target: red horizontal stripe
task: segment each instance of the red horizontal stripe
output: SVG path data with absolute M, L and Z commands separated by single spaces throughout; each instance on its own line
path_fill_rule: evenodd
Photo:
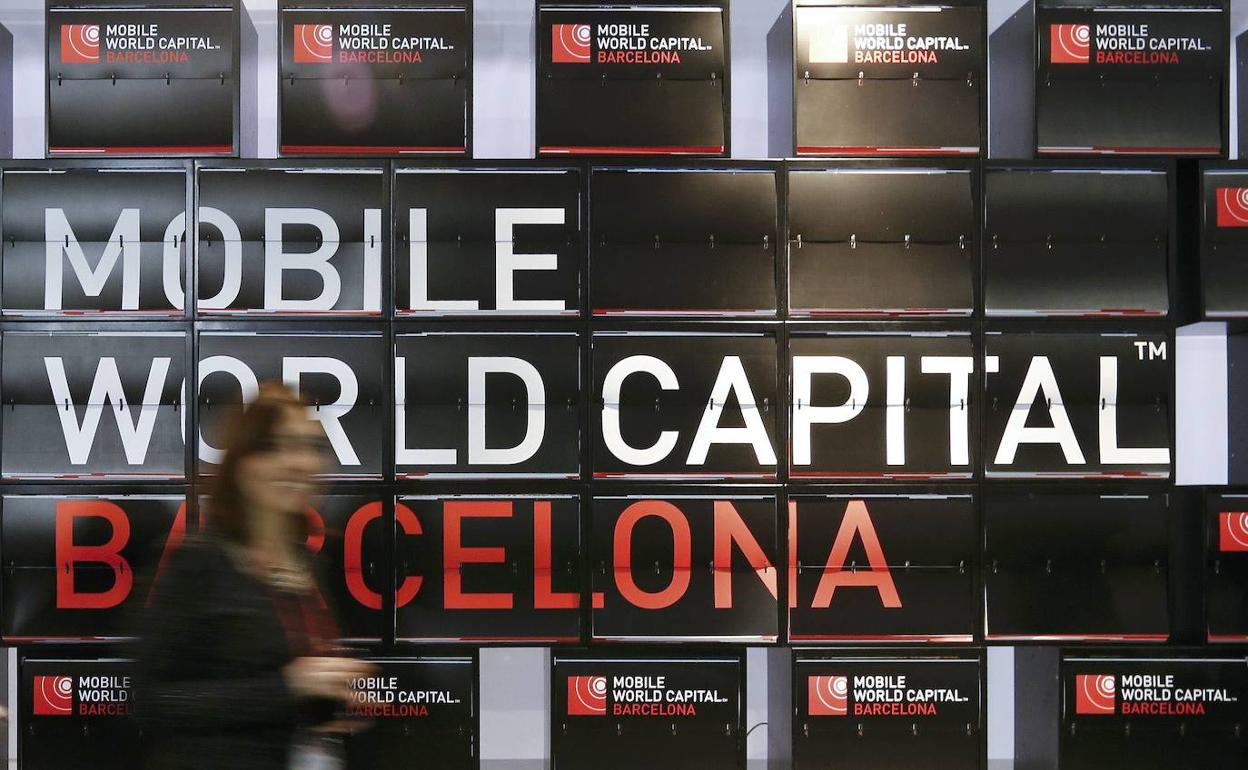
M 989 470 L 988 474 L 991 478 L 995 473 L 997 478 L 1022 478 L 1074 480 L 1083 479 L 1163 479 L 1169 476 L 1165 473 L 1154 473 L 1138 471 L 1124 471 L 1081 474 L 1058 471 L 1050 472 L 1037 472 L 1026 476 L 1020 475 L 1009 475 L 1008 471 L 999 471 Z
M 579 155 L 665 155 L 688 154 L 722 154 L 724 150 L 723 144 L 718 146 L 638 146 L 634 147 L 614 146 L 545 146 L 539 147 L 539 153 Z
M 971 156 L 979 154 L 979 148 L 954 148 L 923 146 L 910 147 L 850 146 L 797 146 L 798 155 L 933 155 L 956 156 Z
M 597 472 L 593 473 L 593 478 L 637 478 L 646 479 L 687 478 L 691 477 L 706 478 L 761 478 L 768 479 L 775 478 L 776 474 L 763 472 L 756 473 L 746 472 L 705 472 L 639 473 L 627 472 Z
M 463 146 L 370 146 L 348 145 L 282 145 L 280 150 L 284 153 L 370 155 L 382 155 L 412 153 L 463 153 L 467 149 Z
M 995 634 L 989 633 L 985 635 L 985 640 L 1017 640 L 1028 641 L 1032 640 L 1045 641 L 1129 641 L 1133 642 L 1140 641 L 1163 642 L 1169 639 L 1168 634 L 1054 634 L 1050 635 L 1040 634 L 1034 635 L 1012 634 Z
M 473 316 L 485 318 L 490 317 L 522 317 L 539 319 L 543 317 L 560 316 L 566 317 L 580 315 L 578 310 L 527 312 L 521 311 L 469 310 L 460 310 L 422 309 L 417 310 L 407 309 L 397 309 L 396 315 L 406 317 L 422 317 Z
M 1179 155 L 1216 155 L 1221 153 L 1221 147 L 1150 147 L 1146 146 L 1134 147 L 1094 146 L 1089 148 L 1067 147 L 1041 147 L 1037 149 L 1038 154 L 1045 155 L 1075 155 L 1091 153 L 1100 154 L 1156 154 Z
M 120 640 L 130 639 L 134 637 L 122 636 L 48 636 L 3 636 L 5 642 L 19 644 L 47 642 L 114 642 Z
M 184 316 L 184 311 L 176 310 L 140 309 L 136 310 L 122 309 L 87 309 L 48 311 L 25 309 L 27 310 L 8 310 L 5 315 L 49 318 L 57 316 L 76 316 L 93 317 L 106 315 L 127 316 L 155 316 L 175 318 L 180 318 Z
M 1208 633 L 1207 640 L 1211 643 L 1241 643 L 1248 642 L 1248 634 L 1218 634 Z
M 397 637 L 397 641 L 410 642 L 429 642 L 436 641 L 441 642 L 492 643 L 533 643 L 537 642 L 554 643 L 576 643 L 580 641 L 579 637 L 543 636 L 468 636 L 455 638 L 443 637 Z
M 279 310 L 251 309 L 247 308 L 227 308 L 219 309 L 200 310 L 201 314 L 208 315 L 233 316 L 242 315 L 258 316 L 279 315 L 325 315 L 348 316 L 380 316 L 382 311 L 342 310 L 303 310 L 299 309 Z
M 699 315 L 732 314 L 772 315 L 776 312 L 774 308 L 724 308 L 702 309 L 654 308 L 594 308 L 591 313 L 596 316 L 615 315 L 666 314 Z
M 46 474 L 30 473 L 16 473 L 9 477 L 13 479 L 49 480 L 66 479 L 97 479 L 170 480 L 179 480 L 184 479 L 185 475 L 155 474 L 149 474 L 141 472 L 131 472 L 118 471 L 114 472 L 101 472 Z M 161 407 L 174 407 L 175 405 L 161 403 Z
M 973 636 L 968 634 L 926 635 L 919 634 L 911 635 L 902 634 L 892 635 L 840 635 L 796 634 L 790 633 L 790 639 L 804 641 L 853 642 L 903 642 L 948 643 L 969 643 L 973 641 Z
M 971 477 L 971 472 L 958 473 L 953 472 L 813 472 L 791 471 L 790 476 L 794 478 L 842 478 L 846 479 L 863 478 L 880 478 L 884 479 L 895 478 L 921 479 L 962 478 Z
M 972 312 L 968 309 L 938 308 L 909 308 L 889 310 L 841 309 L 823 309 L 802 308 L 798 309 L 791 309 L 790 314 L 794 316 L 809 316 L 813 317 L 826 316 L 846 316 L 870 318 L 891 317 L 920 314 L 925 315 L 939 314 L 944 315 L 968 315 Z
M 230 145 L 167 145 L 163 146 L 121 146 L 99 147 L 50 147 L 48 152 L 55 153 L 124 154 L 231 154 L 234 148 Z

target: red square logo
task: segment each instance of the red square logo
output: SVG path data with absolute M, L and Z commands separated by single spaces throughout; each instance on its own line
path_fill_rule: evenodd
M 334 38 L 331 24 L 295 24 L 293 34 L 293 61 L 298 64 L 327 64 L 333 61 L 333 48 Z
M 1240 187 L 1220 187 L 1215 190 L 1216 206 L 1216 227 L 1248 227 L 1248 188 Z
M 1078 674 L 1076 678 L 1076 704 L 1075 713 L 1079 715 L 1114 715 L 1116 710 L 1116 681 L 1114 675 L 1102 674 Z
M 1248 551 L 1248 512 L 1220 512 L 1219 517 L 1219 551 L 1244 553 Z
M 808 715 L 813 716 L 846 716 L 848 709 L 848 676 L 832 675 L 830 676 L 808 676 Z
M 1087 64 L 1090 60 L 1090 27 L 1086 24 L 1052 24 L 1050 28 L 1050 64 Z
M 572 676 L 568 678 L 568 703 L 567 712 L 569 716 L 602 716 L 606 715 L 607 693 L 607 678 L 603 676 L 594 676 Z
M 38 676 L 34 676 L 33 714 L 43 716 L 67 716 L 73 714 L 73 678 L 69 676 Z
M 590 24 L 553 24 L 552 29 L 552 63 L 567 64 L 588 64 L 591 60 L 591 50 L 592 28 Z
M 60 31 L 60 59 L 62 64 L 90 64 L 99 63 L 100 57 L 100 26 L 96 24 L 62 24 Z

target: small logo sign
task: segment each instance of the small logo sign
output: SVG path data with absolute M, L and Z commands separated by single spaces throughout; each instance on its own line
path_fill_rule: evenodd
M 331 63 L 333 58 L 333 37 L 332 24 L 295 24 L 293 36 L 293 58 L 295 63 L 302 64 L 324 64 Z
M 1219 551 L 1224 552 L 1248 552 L 1248 512 L 1220 512 L 1219 517 Z
M 1113 675 L 1079 674 L 1076 678 L 1076 704 L 1075 713 L 1081 715 L 1115 715 L 1116 697 L 1116 682 Z
M 1248 188 L 1242 187 L 1221 187 L 1216 189 L 1216 227 L 1248 227 Z
M 1087 64 L 1090 60 L 1090 27 L 1086 24 L 1053 24 L 1050 28 L 1050 63 L 1055 64 Z
M 573 676 L 568 678 L 568 716 L 604 716 L 606 712 L 607 690 L 607 678 L 603 676 Z
M 69 676 L 34 676 L 34 688 L 33 711 L 34 715 L 49 716 L 64 716 L 71 715 L 73 711 L 73 678 Z
M 810 39 L 809 50 L 809 59 L 811 63 L 849 63 L 849 27 L 841 24 L 825 24 L 817 27 Z
M 569 64 L 588 64 L 591 59 L 591 47 L 592 29 L 590 24 L 553 24 L 552 29 L 552 63 Z
M 830 676 L 808 676 L 808 712 L 810 716 L 846 716 L 848 711 L 848 677 L 836 675 Z
M 89 64 L 100 63 L 100 26 L 95 24 L 62 24 L 61 29 L 60 59 L 62 64 Z

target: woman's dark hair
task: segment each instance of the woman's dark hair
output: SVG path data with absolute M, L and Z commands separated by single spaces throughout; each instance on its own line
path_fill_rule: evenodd
M 249 543 L 248 515 L 247 506 L 239 482 L 239 464 L 248 456 L 271 449 L 281 422 L 295 412 L 301 414 L 308 403 L 282 382 L 267 382 L 260 385 L 256 399 L 244 408 L 235 409 L 226 420 L 225 434 L 226 438 L 224 458 L 210 484 L 210 500 L 208 522 L 225 537 L 241 544 Z

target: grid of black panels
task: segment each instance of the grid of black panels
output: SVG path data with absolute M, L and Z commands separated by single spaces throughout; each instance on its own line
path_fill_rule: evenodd
M 284 379 L 308 393 L 336 456 L 315 524 L 327 588 L 346 616 L 348 636 L 378 644 L 636 641 L 968 642 L 1002 639 L 1169 639 L 1174 635 L 1166 524 L 1176 513 L 1171 480 L 1172 417 L 1173 173 L 1166 164 L 1005 164 L 931 160 L 662 164 L 378 162 L 9 163 L 0 178 L 4 252 L 0 464 L 7 514 L 5 636 L 13 641 L 119 637 L 116 574 L 106 558 L 117 510 L 129 514 L 123 560 L 141 573 L 178 534 L 199 525 L 202 489 L 219 454 L 219 418 L 267 379 Z M 56 520 L 70 528 L 75 580 L 56 582 Z M 1042 606 L 1060 580 L 1102 585 L 1105 598 L 1059 591 L 1078 611 Z M 1129 545 L 1113 539 L 1115 514 L 1153 522 Z M 1084 228 L 1069 213 L 1093 208 L 1102 215 Z M 95 502 L 64 514 L 56 496 Z M 1128 608 L 1111 601 L 1124 589 L 1139 599 Z

